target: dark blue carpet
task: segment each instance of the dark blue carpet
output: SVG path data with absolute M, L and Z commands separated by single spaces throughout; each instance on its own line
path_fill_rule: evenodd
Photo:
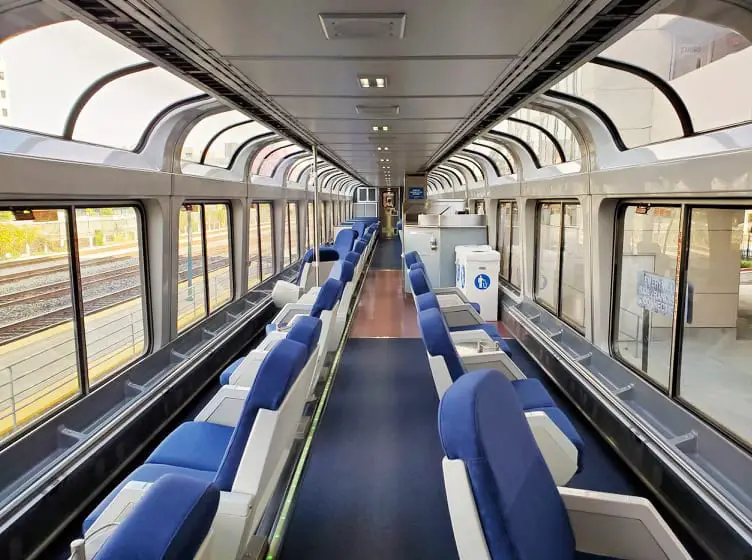
M 441 466 L 443 455 L 437 432 L 437 400 L 422 340 L 417 339 L 350 339 L 347 343 L 328 404 L 313 440 L 309 458 L 281 552 L 281 559 L 331 560 L 338 559 L 378 560 L 453 559 L 457 557 L 445 496 Z
M 400 270 L 402 265 L 401 246 L 399 236 L 392 239 L 379 239 L 375 250 L 373 259 L 370 267 L 374 269 L 391 270 Z

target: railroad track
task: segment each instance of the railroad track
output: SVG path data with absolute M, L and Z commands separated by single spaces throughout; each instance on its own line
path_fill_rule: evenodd
M 0 345 L 8 343 L 56 326 L 71 321 L 73 317 L 73 310 L 72 305 L 66 305 L 39 315 L 23 319 L 0 327 Z M 86 315 L 125 303 L 141 296 L 142 289 L 140 285 L 136 285 L 107 294 L 89 299 L 84 301 L 84 311 Z M 65 282 L 65 291 L 59 286 L 51 285 L 0 297 L 0 308 L 15 304 L 26 303 L 44 298 L 56 297 L 70 293 L 69 283 Z M 134 266 L 127 273 L 124 269 L 92 275 L 84 278 L 84 286 L 107 280 L 120 279 L 140 273 L 140 266 Z M 229 258 L 220 258 L 210 263 L 209 272 L 228 266 Z M 185 281 L 187 277 L 187 270 L 181 270 L 179 274 L 179 281 Z M 35 294 L 27 293 L 43 289 L 48 291 Z M 194 268 L 194 272 L 198 274 L 203 269 Z
M 0 284 L 8 283 L 56 273 L 69 271 L 69 264 L 67 258 L 62 258 L 48 261 L 49 262 L 60 262 L 61 264 L 48 265 L 35 268 L 14 273 L 4 274 L 0 274 Z M 86 260 L 82 262 L 82 267 L 108 263 L 114 263 L 134 258 L 131 256 L 126 256 L 106 257 L 100 257 Z M 34 266 L 30 264 L 21 266 Z

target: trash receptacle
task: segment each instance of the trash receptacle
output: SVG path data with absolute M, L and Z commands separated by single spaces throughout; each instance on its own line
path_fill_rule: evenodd
M 480 251 L 492 251 L 493 249 L 488 245 L 456 245 L 455 250 L 456 278 L 455 287 L 463 290 L 465 289 L 466 275 L 466 265 L 467 263 L 466 256 L 469 252 Z
M 457 259 L 459 263 L 458 282 L 457 286 L 462 290 L 470 301 L 479 304 L 481 317 L 486 321 L 496 321 L 498 317 L 498 278 L 500 267 L 500 253 L 487 246 L 480 246 L 473 249 L 463 249 L 458 252 Z

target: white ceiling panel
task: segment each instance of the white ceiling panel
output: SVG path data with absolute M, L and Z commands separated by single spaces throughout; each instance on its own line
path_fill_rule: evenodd
M 438 94 L 453 96 L 471 95 L 480 97 L 486 90 L 490 82 L 500 75 L 509 65 L 509 60 L 491 59 L 486 60 L 468 59 L 445 60 L 429 59 L 398 60 L 390 59 L 376 61 L 364 60 L 356 61 L 344 59 L 306 60 L 235 60 L 231 63 L 271 96 L 286 95 L 356 96 L 365 95 L 378 97 L 382 95 L 417 96 L 434 96 Z M 387 76 L 387 87 L 383 89 L 375 88 L 361 89 L 358 80 L 358 75 Z
M 399 113 L 396 118 L 453 118 L 462 119 L 481 98 L 475 97 L 423 97 L 419 98 L 389 97 L 298 97 L 279 96 L 274 99 L 289 112 L 301 119 L 317 117 L 342 118 L 372 118 L 357 113 L 356 105 L 378 106 L 399 106 Z
M 466 0 L 459 2 L 428 0 L 312 0 L 211 0 L 160 0 L 158 2 L 217 51 L 226 56 L 370 56 L 498 55 L 502 54 L 515 55 L 563 11 L 572 2 L 556 0 L 539 0 L 524 2 L 517 0 Z M 324 35 L 318 16 L 321 12 L 405 12 L 406 16 L 404 40 L 361 40 L 329 41 Z
M 459 124 L 459 120 L 410 120 L 388 119 L 373 119 L 369 120 L 359 119 L 334 119 L 316 120 L 306 119 L 300 121 L 317 136 L 332 133 L 349 133 L 356 134 L 377 135 L 377 132 L 372 130 L 372 126 L 388 126 L 390 130 L 383 135 L 419 134 L 426 133 L 449 133 Z
M 149 0 L 151 6 L 160 6 L 170 24 L 191 34 L 243 74 L 310 133 L 366 178 L 381 177 L 376 145 L 390 145 L 393 177 L 420 168 L 488 95 L 524 51 L 548 32 L 549 28 L 575 0 L 467 0 L 460 2 L 429 0 L 212 0 Z M 405 13 L 404 38 L 326 39 L 318 14 L 338 12 L 351 14 Z M 399 106 L 399 112 L 378 116 L 355 111 L 357 106 Z M 386 76 L 387 88 L 360 88 L 358 76 Z M 375 133 L 371 126 L 389 124 L 389 132 Z M 341 20 L 329 29 L 343 29 Z

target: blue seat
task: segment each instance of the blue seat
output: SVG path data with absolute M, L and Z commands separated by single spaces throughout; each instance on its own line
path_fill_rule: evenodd
M 410 269 L 412 265 L 418 263 L 422 262 L 422 259 L 417 251 L 412 251 L 405 254 L 405 264 L 407 269 Z
M 321 262 L 330 262 L 339 260 L 340 256 L 338 251 L 331 247 L 319 247 L 319 258 Z M 303 255 L 296 279 L 295 283 L 299 285 L 301 280 L 305 264 L 315 262 L 315 253 L 314 249 L 308 249 L 304 255 Z
M 221 491 L 230 491 L 237 473 L 245 446 L 258 413 L 260 409 L 277 410 L 306 362 L 307 350 L 301 343 L 285 339 L 276 344 L 261 363 L 257 376 L 245 399 L 238 423 L 227 438 L 227 433 L 219 429 L 208 428 L 201 422 L 187 422 L 171 433 L 151 454 L 144 465 L 137 468 L 114 490 L 110 493 L 84 521 L 84 532 L 88 529 L 121 489 L 130 481 L 152 482 L 167 473 L 181 474 L 205 481 L 213 481 Z M 221 445 L 227 439 L 217 469 L 209 468 L 216 464 Z M 218 442 L 208 439 L 216 437 L 221 433 L 222 440 Z
M 345 255 L 351 251 L 356 240 L 359 235 L 357 232 L 351 229 L 344 229 L 339 231 L 335 239 L 333 248 L 339 253 L 339 259 L 343 259 Z
M 198 553 L 213 523 L 219 504 L 219 490 L 212 483 L 194 478 L 172 474 L 167 474 L 158 479 L 109 537 L 95 556 L 97 560 L 144 560 L 191 559 Z
M 441 356 L 444 360 L 453 383 L 465 375 L 466 371 L 451 339 L 450 334 L 440 310 L 432 307 L 418 313 L 419 328 L 428 353 L 433 356 Z M 525 379 L 512 381 L 512 385 L 517 393 L 523 409 L 528 410 L 545 408 L 554 406 L 553 400 L 538 379 Z
M 354 266 L 357 265 L 360 257 L 360 254 L 354 251 L 349 251 L 345 257 L 345 260 L 352 263 Z
M 488 334 L 493 340 L 497 342 L 502 350 L 507 354 L 511 356 L 511 350 L 507 342 L 502 338 L 497 329 L 493 325 L 485 323 L 478 323 L 480 324 L 457 326 L 449 327 L 450 332 L 455 332 L 475 330 L 482 330 Z M 433 292 L 426 292 L 414 298 L 418 312 L 431 308 L 435 308 L 440 310 L 439 302 L 436 296 Z
M 231 377 L 246 357 L 243 356 L 238 358 L 225 368 L 220 375 L 220 384 L 224 385 L 228 384 Z
M 361 221 L 357 221 L 352 224 L 351 229 L 355 231 L 357 234 L 357 240 L 361 240 L 365 232 L 365 230 L 367 226 L 367 224 Z
M 492 560 L 524 559 L 571 560 L 575 557 L 575 539 L 564 504 L 548 467 L 533 437 L 512 384 L 495 370 L 478 370 L 462 377 L 447 390 L 440 401 L 438 418 L 440 439 L 446 458 L 464 463 L 488 551 Z M 455 504 L 449 501 L 450 513 Z
M 345 285 L 353 279 L 354 275 L 354 264 L 349 260 L 344 259 L 337 262 L 331 270 L 329 277 L 340 281 L 343 290 Z
M 343 288 L 342 282 L 337 279 L 330 276 L 322 285 L 319 290 L 313 305 L 309 314 L 312 317 L 319 318 L 324 311 L 331 311 L 335 306 L 341 295 Z M 276 331 L 280 325 L 273 323 L 266 324 L 265 332 L 270 333 Z

